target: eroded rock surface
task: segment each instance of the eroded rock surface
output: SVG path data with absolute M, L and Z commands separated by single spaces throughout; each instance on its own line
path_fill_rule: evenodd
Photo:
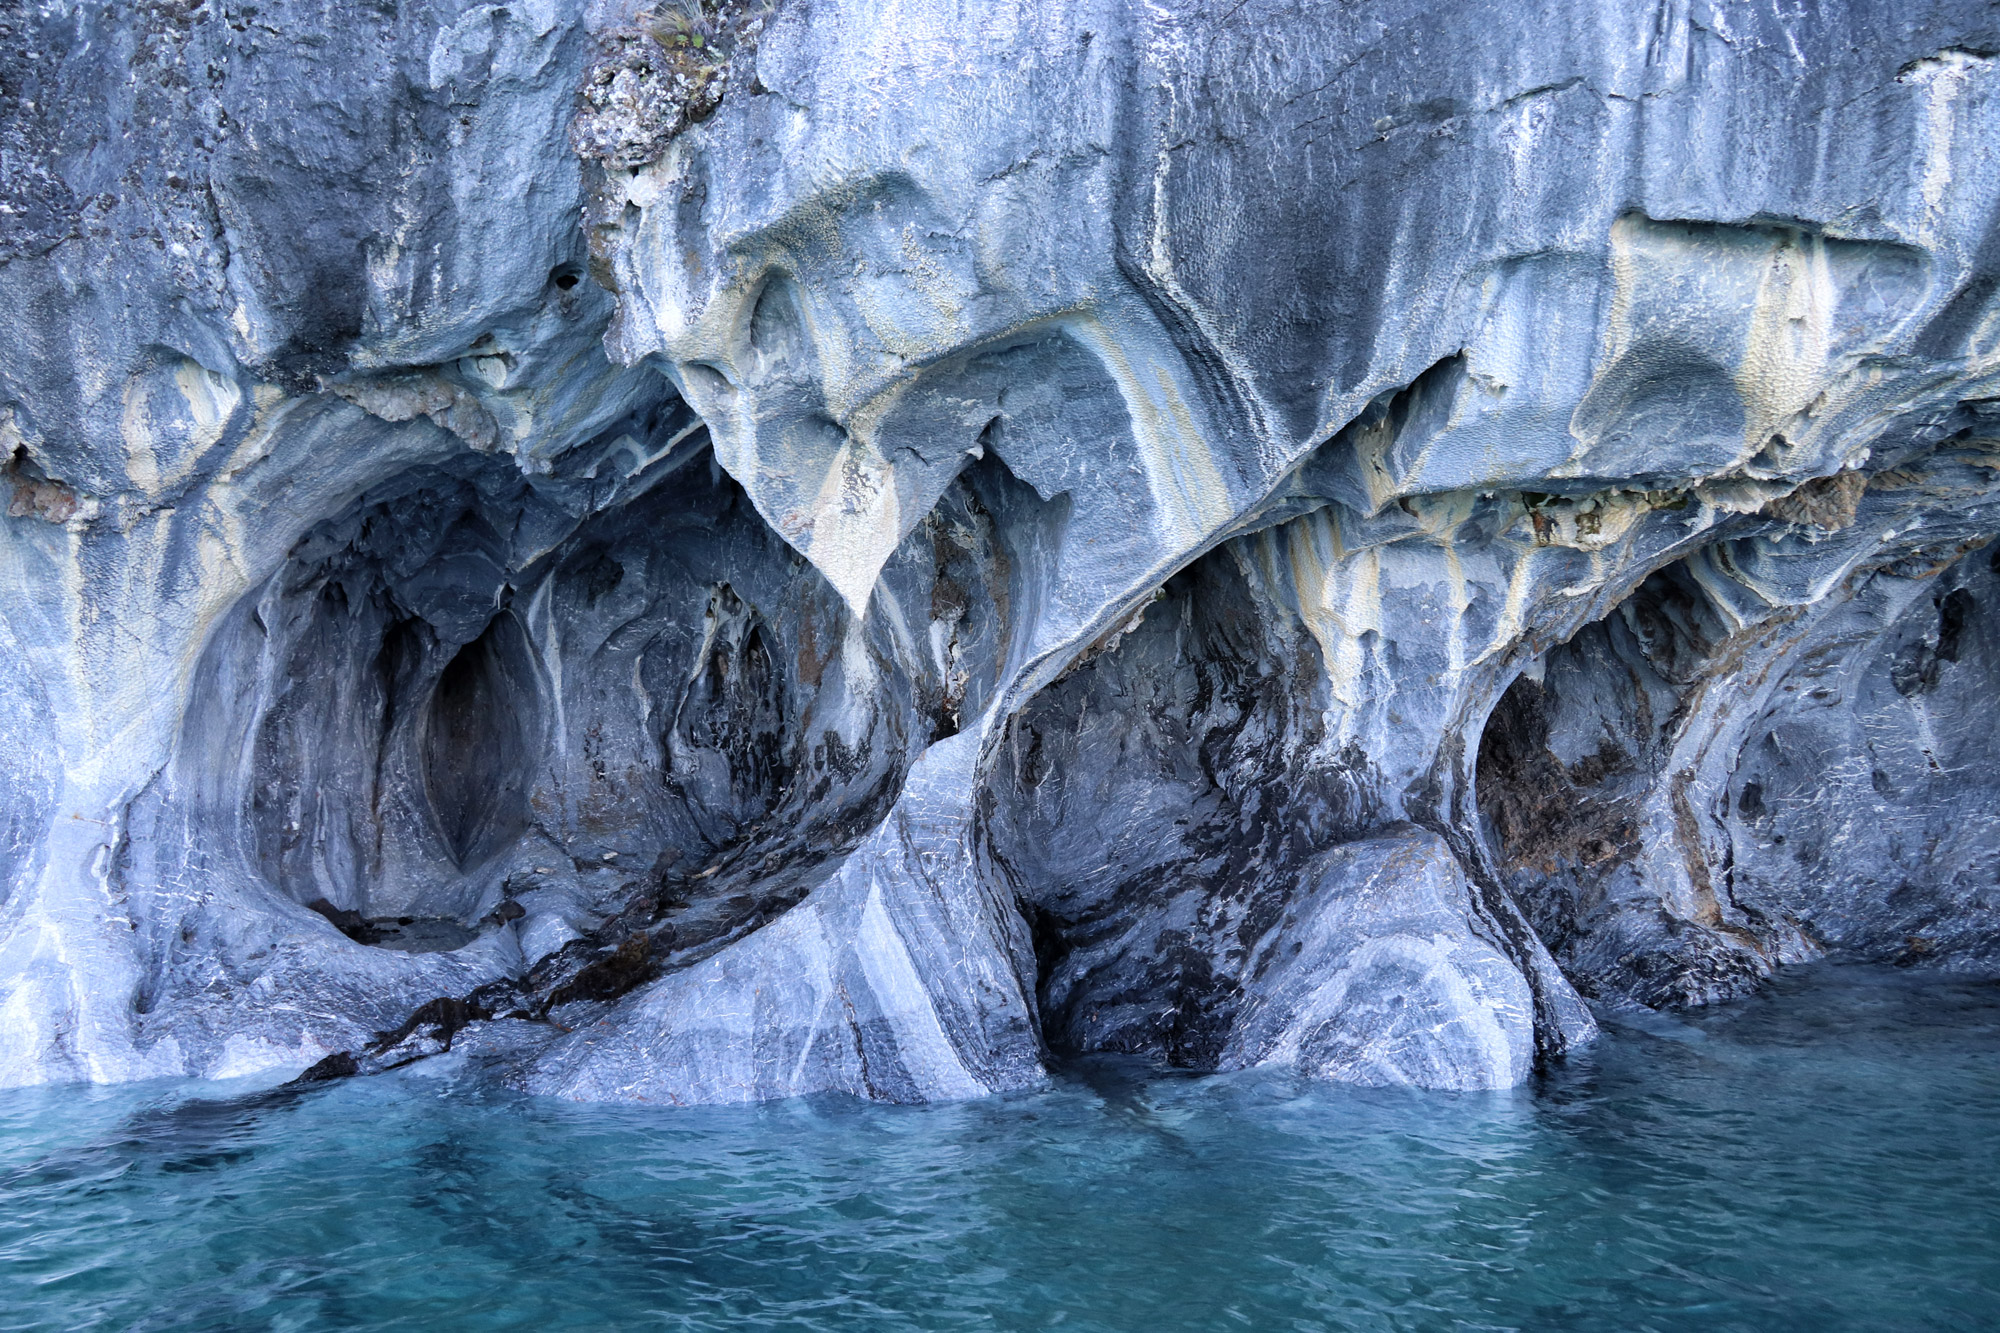
M 0 16 L 0 501 L 0 1083 L 292 1070 L 323 1080 L 446 1055 L 522 1088 L 593 1100 L 736 1101 L 826 1091 L 913 1102 L 1027 1086 L 1066 1052 L 1124 1051 L 1202 1070 L 1277 1063 L 1348 1081 L 1467 1089 L 1511 1085 L 1593 1033 L 1588 1004 L 1702 1004 L 1825 950 L 1936 968 L 2000 968 L 2000 857 L 1989 714 L 2000 663 L 2000 176 L 1999 19 L 1966 2 L 1483 6 L 791 0 L 680 4 L 48 2 Z

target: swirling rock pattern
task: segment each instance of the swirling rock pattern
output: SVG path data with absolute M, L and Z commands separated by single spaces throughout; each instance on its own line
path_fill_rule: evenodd
M 454 1050 L 489 1077 L 569 1097 L 711 1103 L 830 1091 L 908 1102 L 1031 1085 L 1054 1053 L 1122 1050 L 1197 1069 L 1278 1063 L 1362 1083 L 1505 1087 L 1593 1033 L 1589 1005 L 1708 1003 L 1828 948 L 1922 966 L 2000 967 L 2000 836 L 1992 823 L 2000 420 L 2000 18 L 1963 0 L 1519 5 L 814 0 L 632 5 L 56 0 L 0 17 L 0 470 L 0 1083 L 379 1068 Z

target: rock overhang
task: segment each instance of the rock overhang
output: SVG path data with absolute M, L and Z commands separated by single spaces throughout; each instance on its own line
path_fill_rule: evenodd
M 1750 733 L 1719 687 L 1750 668 L 1778 681 L 1827 648 L 1806 623 L 1908 637 L 1901 587 L 1943 577 L 1966 643 L 1983 598 L 1965 563 L 1989 536 L 1983 401 L 1995 395 L 1990 303 L 1989 39 L 1972 13 L 1673 14 L 1656 27 L 1594 4 L 1423 22 L 1108 4 L 1004 7 L 967 26 L 938 7 L 794 2 L 717 16 L 746 23 L 719 97 L 631 162 L 572 157 L 564 138 L 593 34 L 545 7 L 476 6 L 375 29 L 383 61 L 331 78 L 328 107 L 385 87 L 437 164 L 395 182 L 337 154 L 306 164 L 295 200 L 265 190 L 286 159 L 255 115 L 299 93 L 311 47 L 209 95 L 250 127 L 207 164 L 220 264 L 166 262 L 127 282 L 156 310 L 121 333 L 88 297 L 67 299 L 87 376 L 31 351 L 6 391 L 27 498 L 7 521 L 11 659 L 21 663 L 4 734 L 20 753 L 4 938 L 16 968 L 9 1078 L 239 1069 L 249 1042 L 282 1064 L 460 992 L 536 1027 L 492 1056 L 519 1083 L 571 1095 L 730 1100 L 832 1089 L 908 1101 L 1033 1080 L 1049 1047 L 1129 1049 L 1209 1066 L 1317 1004 L 1333 1026 L 1258 1046 L 1323 1071 L 1342 1069 L 1340 1015 L 1381 1012 L 1309 969 L 1283 982 L 1253 925 L 1359 919 L 1353 893 L 1309 867 L 1421 826 L 1446 884 L 1484 1012 L 1546 1059 L 1590 1031 L 1565 969 L 1605 997 L 1712 998 L 1841 934 L 1781 869 L 1734 888 L 1729 772 Z M 537 498 L 480 503 L 492 539 L 387 597 L 384 624 L 466 622 L 382 714 L 375 769 L 410 813 L 360 818 L 353 845 L 430 847 L 400 871 L 305 845 L 304 873 L 384 906 L 453 903 L 478 952 L 384 960 L 283 903 L 244 830 L 283 690 L 231 715 L 194 697 L 257 676 L 305 537 L 434 467 L 482 469 Z M 1661 708 L 1695 710 L 1620 781 L 1654 850 L 1548 861 L 1502 787 L 1540 764 L 1514 685 L 1656 601 L 1709 632 L 1618 650 L 1634 671 L 1712 679 Z M 1466 1028 L 1429 1052 L 1367 1065 L 1423 1083 L 1499 1082 L 1491 1030 Z M 8 269 L 45 311 L 63 276 L 124 262 L 120 240 L 75 237 Z M 1977 962 L 1976 903 L 1924 887 L 1931 920 L 1897 956 Z M 294 674 L 395 680 L 352 619 Z M 1612 709 L 1604 680 L 1535 706 L 1635 734 L 1659 719 Z M 548 1023 L 552 1006 L 599 1005 L 618 1038 L 589 1053 Z M 1775 155 L 1770 124 L 1827 140 L 1835 112 L 1859 116 L 1854 150 Z M 492 713 L 513 719 L 506 780 L 465 769 Z M 1109 839 L 1072 866 L 1045 804 Z M 426 550 L 422 507 L 390 501 L 381 529 Z M 359 769 L 296 786 L 330 810 L 358 791 Z M 1901 678 L 1976 682 L 1937 647 Z M 318 1026 L 269 1017 L 277 991 L 327 1009 Z M 310 262 L 256 264 L 293 220 Z M 1093 1027 L 1086 1005 L 1175 1018 Z M 1487 752 L 1481 733 L 1502 697 L 1510 750 Z M 37 732 L 64 737 L 59 782 Z

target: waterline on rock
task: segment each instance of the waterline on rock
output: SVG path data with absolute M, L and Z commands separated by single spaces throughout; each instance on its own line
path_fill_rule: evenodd
M 1930 974 L 1824 964 L 1786 972 L 1750 999 L 1677 1018 L 1605 1016 L 1605 1037 L 1521 1089 L 1459 1094 L 1330 1086 L 1268 1071 L 1200 1078 L 1096 1059 L 1062 1067 L 1045 1090 L 908 1109 L 831 1098 L 680 1111 L 564 1104 L 426 1072 L 221 1097 L 212 1083 L 17 1090 L 0 1096 L 0 1329 L 24 1329 L 1167 1328 L 1964 1328 L 2000 1309 L 2000 987 Z

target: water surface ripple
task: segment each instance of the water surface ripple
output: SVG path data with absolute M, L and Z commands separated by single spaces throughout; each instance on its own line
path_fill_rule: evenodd
M 244 1095 L 214 1084 L 0 1093 L 0 1330 L 1111 1329 L 2000 1329 L 2000 985 L 1824 964 L 1787 975 L 1753 999 L 1679 1020 L 1609 1021 L 1604 1039 L 1526 1089 L 1466 1096 L 1317 1086 L 1277 1077 L 1182 1078 L 1111 1063 L 1073 1067 L 1042 1092 L 953 1106 L 893 1109 L 835 1101 L 687 1111 L 578 1106 L 510 1096 L 416 1073 L 335 1084 L 301 1095 Z

